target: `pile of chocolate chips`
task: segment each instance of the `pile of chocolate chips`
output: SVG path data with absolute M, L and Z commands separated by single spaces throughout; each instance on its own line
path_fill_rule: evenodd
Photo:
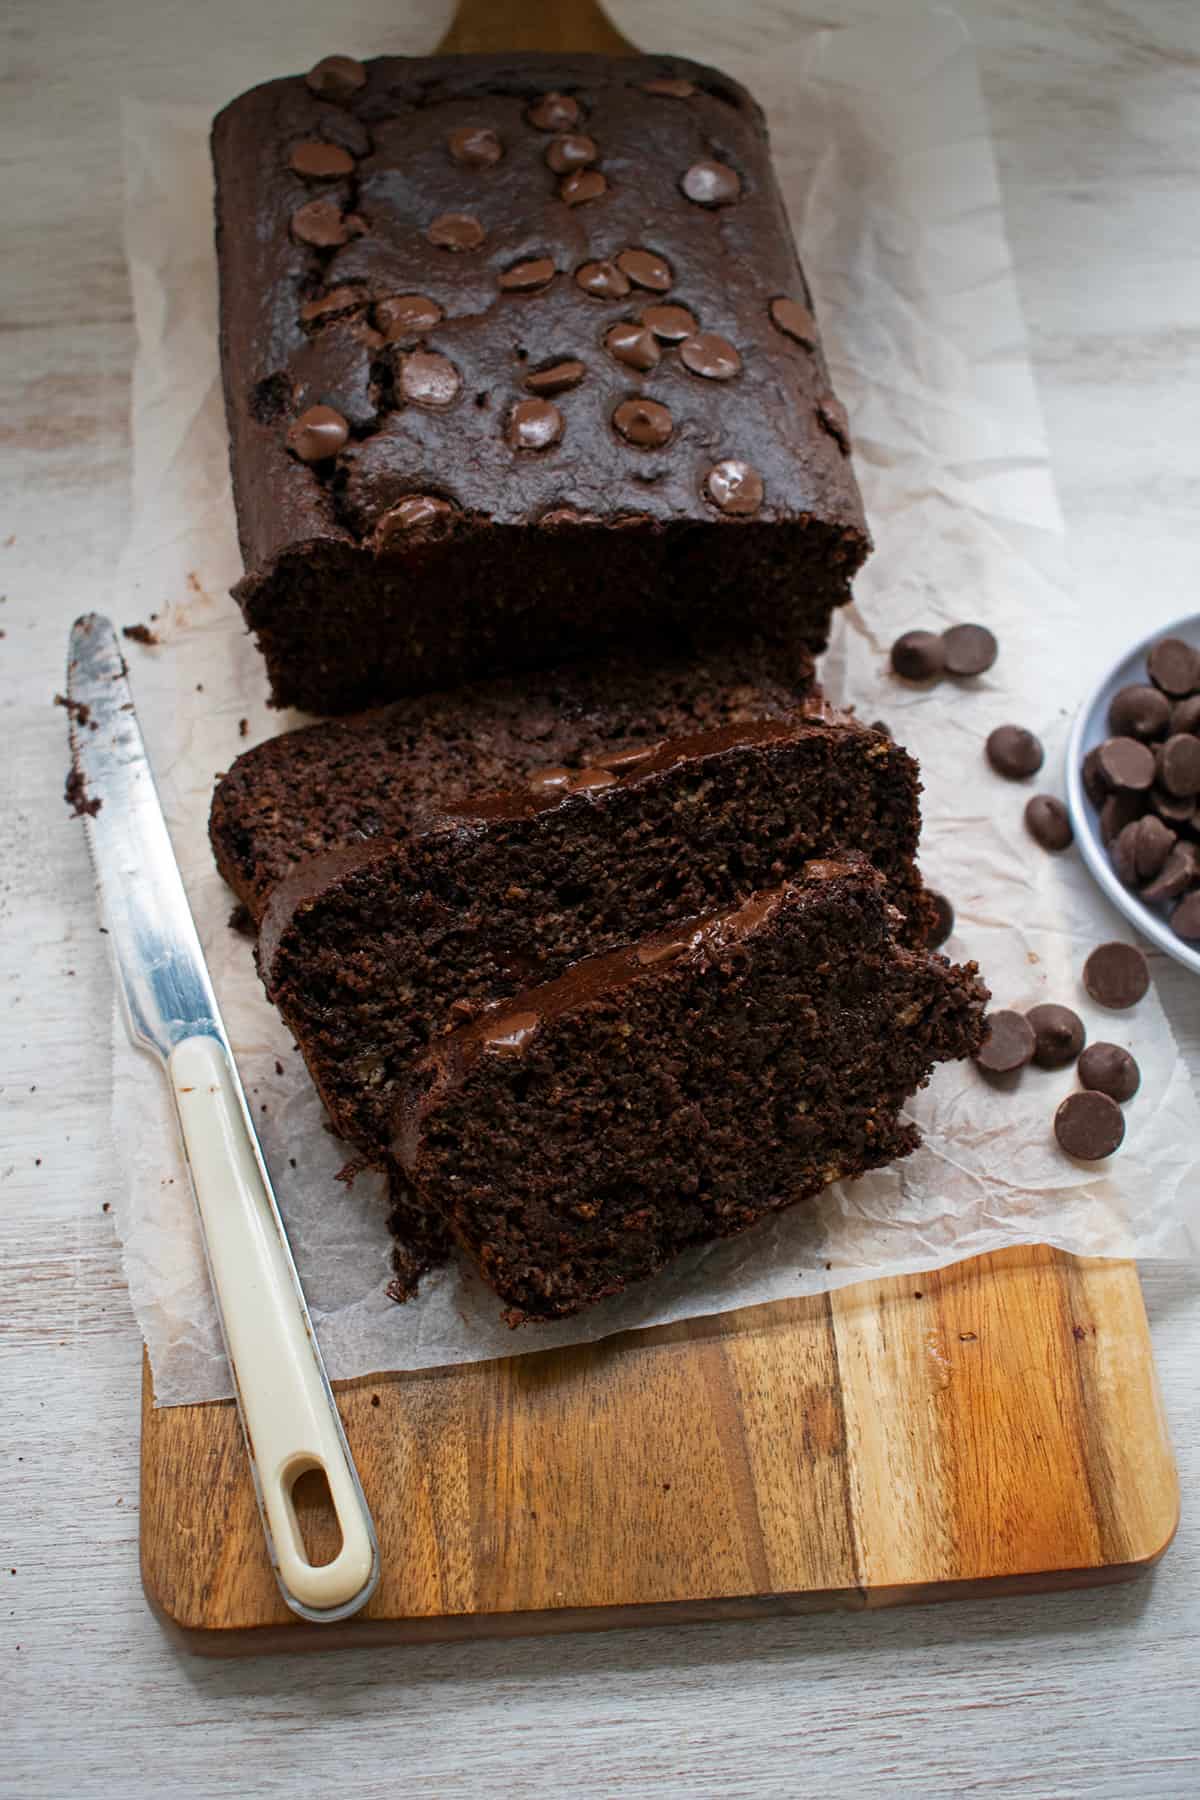
M 1112 699 L 1107 722 L 1112 736 L 1088 752 L 1081 767 L 1084 787 L 1099 816 L 1100 834 L 1119 879 L 1150 905 L 1168 904 L 1175 933 L 1189 942 L 1200 942 L 1200 653 L 1181 639 L 1168 637 L 1153 645 L 1147 657 L 1147 683 L 1124 686 Z
M 1087 1161 L 1104 1160 L 1120 1146 L 1126 1130 L 1120 1104 L 1132 1098 L 1140 1084 L 1140 1072 L 1133 1056 L 1121 1046 L 1104 1041 L 1086 1045 L 1084 1022 L 1070 1007 L 1046 1002 L 1025 1013 L 1002 1009 L 987 1015 L 988 1034 L 975 1059 L 979 1067 L 992 1076 L 1014 1075 L 1028 1063 L 1051 1070 L 1076 1064 L 1082 1090 L 1063 1099 L 1054 1116 L 1054 1134 L 1061 1148 L 1072 1157 Z M 1100 946 L 1090 954 L 1083 968 L 1083 985 L 1094 1002 L 1113 1010 L 1127 1010 L 1144 996 L 1150 981 L 1145 957 L 1134 947 L 1114 941 Z

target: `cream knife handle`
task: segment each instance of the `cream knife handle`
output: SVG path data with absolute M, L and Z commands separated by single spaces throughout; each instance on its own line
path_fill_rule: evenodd
M 320 1356 L 274 1197 L 246 1111 L 240 1083 L 223 1044 L 213 1036 L 190 1036 L 173 1047 L 168 1067 L 181 1125 L 269 1549 L 285 1599 L 302 1616 L 323 1619 L 347 1616 L 367 1601 L 378 1577 L 378 1553 L 374 1530 Z M 307 1556 L 291 1493 L 297 1478 L 316 1467 L 324 1472 L 341 1532 L 342 1546 L 334 1561 L 318 1567 Z

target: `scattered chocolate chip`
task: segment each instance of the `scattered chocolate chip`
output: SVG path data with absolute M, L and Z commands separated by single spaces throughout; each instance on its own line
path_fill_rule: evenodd
M 330 55 L 318 61 L 306 74 L 305 80 L 310 90 L 324 100 L 345 104 L 367 83 L 367 71 L 359 60 L 343 55 Z
M 1170 708 L 1168 726 L 1172 734 L 1185 733 L 1200 734 L 1200 692 L 1176 701 Z
M 290 228 L 292 236 L 298 241 L 314 248 L 322 249 L 343 246 L 351 235 L 350 225 L 338 205 L 328 200 L 313 200 L 300 207 L 291 215 Z
M 1179 733 L 1168 738 L 1162 747 L 1158 759 L 1158 777 L 1161 784 L 1171 795 L 1183 799 L 1194 799 L 1200 792 L 1200 738 L 1187 733 Z
M 642 371 L 648 371 L 657 365 L 661 357 L 659 344 L 651 332 L 643 326 L 630 322 L 621 322 L 610 328 L 605 338 L 605 347 L 619 362 Z
M 485 231 L 479 220 L 471 215 L 460 213 L 445 213 L 434 218 L 428 228 L 426 235 L 435 246 L 455 252 L 469 251 L 478 248 L 485 240 Z
M 406 400 L 415 405 L 437 408 L 448 406 L 456 399 L 461 387 L 461 376 L 449 358 L 434 352 L 418 351 L 404 357 L 401 362 L 399 380 L 400 390 Z
M 549 258 L 537 258 L 519 262 L 501 273 L 498 279 L 499 287 L 506 291 L 529 293 L 544 290 L 552 281 L 556 272 L 555 263 Z
M 581 134 L 555 137 L 546 148 L 544 160 L 555 174 L 565 175 L 594 163 L 599 155 L 598 146 L 591 137 Z
M 1101 841 L 1106 845 L 1111 844 L 1129 824 L 1141 817 L 1145 807 L 1145 796 L 1135 792 L 1126 792 L 1107 796 L 1100 809 L 1099 826 Z
M 334 179 L 351 174 L 355 167 L 354 158 L 341 146 L 319 140 L 307 140 L 295 145 L 290 155 L 290 167 L 296 173 L 307 179 Z
M 712 160 L 702 160 L 692 165 L 681 178 L 681 189 L 685 196 L 695 204 L 709 208 L 721 207 L 735 203 L 741 195 L 741 181 L 736 171 L 725 164 Z
M 308 409 L 295 420 L 289 428 L 286 439 L 288 448 L 303 462 L 313 464 L 333 457 L 344 447 L 349 437 L 349 427 L 346 420 L 339 412 L 325 405 L 316 405 Z
M 1152 788 L 1149 796 L 1150 804 L 1156 814 L 1170 825 L 1175 826 L 1190 823 L 1196 815 L 1197 803 L 1194 798 L 1171 795 L 1156 783 Z
M 535 398 L 517 401 L 509 412 L 506 427 L 506 437 L 511 447 L 520 450 L 544 450 L 556 444 L 562 437 L 565 425 L 562 413 L 549 401 Z
M 1130 737 L 1143 741 L 1156 737 L 1167 725 L 1170 705 L 1165 695 L 1156 687 L 1144 684 L 1130 684 L 1119 690 L 1111 701 L 1108 716 L 1109 729 L 1114 735 Z
M 623 298 L 630 293 L 630 281 L 614 262 L 607 260 L 585 262 L 575 273 L 576 284 L 593 297 L 604 299 Z
M 715 333 L 703 332 L 684 339 L 679 348 L 680 359 L 692 374 L 705 378 L 724 381 L 732 378 L 740 372 L 742 364 L 738 350 L 725 338 Z M 1196 742 L 1200 749 L 1200 740 Z
M 670 265 L 663 257 L 644 249 L 630 248 L 620 252 L 615 259 L 618 266 L 634 285 L 650 291 L 665 292 L 672 286 L 673 275 Z
M 1133 825 L 1136 876 L 1139 882 L 1148 882 L 1160 873 L 1177 841 L 1177 834 L 1159 818 L 1153 814 L 1146 814 Z
M 1133 738 L 1114 736 L 1100 746 L 1098 765 L 1101 776 L 1111 791 L 1144 792 L 1152 786 L 1155 774 L 1155 759 L 1152 751 L 1144 744 Z
M 698 91 L 694 83 L 684 78 L 668 77 L 658 77 L 641 84 L 644 92 L 657 96 L 684 99 L 694 96 Z
M 779 297 L 771 301 L 769 310 L 771 319 L 778 329 L 808 349 L 815 349 L 818 339 L 818 330 L 814 315 L 806 305 L 787 297 Z
M 1003 1074 L 1010 1073 L 1027 1064 L 1033 1058 L 1035 1047 L 1035 1036 L 1033 1028 L 1022 1014 L 1009 1010 L 1000 1010 L 986 1015 L 987 1036 L 974 1058 L 978 1065 L 990 1073 Z
M 1145 957 L 1136 947 L 1115 941 L 1103 944 L 1091 952 L 1083 966 L 1083 983 L 1086 990 L 1097 1003 L 1114 1010 L 1125 1010 L 1141 1000 L 1149 987 L 1149 972 Z
M 1125 1122 L 1119 1106 L 1106 1094 L 1097 1090 L 1085 1090 L 1070 1095 L 1060 1103 L 1054 1118 L 1054 1132 L 1059 1145 L 1067 1154 L 1080 1160 L 1099 1161 L 1111 1155 L 1120 1145 L 1125 1134 Z
M 350 286 L 340 286 L 307 301 L 300 308 L 301 323 L 312 324 L 352 311 L 356 308 L 366 304 L 366 295 L 361 288 Z
M 945 651 L 945 667 L 950 674 L 960 677 L 978 676 L 994 666 L 998 653 L 998 643 L 992 632 L 985 627 L 967 623 L 954 626 L 943 632 L 942 639 Z
M 558 192 L 561 199 L 570 206 L 577 206 L 602 197 L 607 190 L 608 185 L 604 174 L 594 169 L 581 169 L 569 174 L 560 181 Z
M 585 378 L 587 368 L 580 360 L 566 359 L 527 375 L 523 384 L 526 389 L 535 394 L 551 395 L 574 388 Z
M 762 505 L 765 492 L 762 476 L 754 466 L 740 459 L 723 459 L 710 469 L 705 479 L 705 491 L 709 499 L 724 513 L 736 516 L 749 516 L 758 512 Z
M 1060 852 L 1073 844 L 1074 834 L 1067 808 L 1058 797 L 1042 794 L 1033 796 L 1027 803 L 1024 814 L 1026 827 L 1033 839 L 1044 849 L 1051 852 Z
M 553 90 L 529 106 L 525 115 L 526 119 L 535 129 L 558 132 L 568 130 L 579 121 L 580 109 L 576 99 Z
M 449 503 L 434 496 L 413 494 L 404 497 L 387 511 L 376 524 L 374 536 L 375 548 L 381 548 L 397 538 L 410 538 L 415 535 L 430 536 L 449 524 L 453 511 Z
M 892 646 L 890 654 L 891 670 L 905 679 L 915 681 L 931 680 L 941 675 L 945 666 L 945 653 L 943 639 L 937 634 L 922 630 L 912 630 L 901 635 Z
M 1153 645 L 1147 657 L 1147 670 L 1154 684 L 1172 697 L 1187 696 L 1200 687 L 1200 654 L 1182 639 L 1167 637 Z
M 927 948 L 936 949 L 946 942 L 954 930 L 955 920 L 954 909 L 946 896 L 937 890 L 926 889 L 926 897 L 932 905 L 934 915 L 926 940 Z
M 1177 897 L 1200 878 L 1200 854 L 1194 844 L 1177 843 L 1168 856 L 1161 871 L 1142 891 L 1142 899 L 1150 905 Z
M 1085 1029 L 1082 1021 L 1072 1009 L 1058 1004 L 1045 1003 L 1034 1007 L 1026 1016 L 1035 1036 L 1034 1063 L 1041 1068 L 1055 1069 L 1067 1066 L 1076 1061 L 1085 1043 Z
M 686 306 L 649 306 L 642 308 L 641 322 L 662 344 L 677 344 L 694 333 L 696 328 L 695 314 L 689 312 Z
M 1180 901 L 1171 914 L 1171 926 L 1178 936 L 1189 942 L 1200 940 L 1200 892 L 1193 891 Z
M 669 409 L 657 402 L 636 396 L 620 403 L 613 412 L 613 423 L 617 431 L 629 442 L 639 447 L 661 447 L 671 438 L 673 423 Z
M 1025 779 L 1038 771 L 1044 762 L 1044 750 L 1038 738 L 1025 728 L 1014 725 L 1002 725 L 991 732 L 985 746 L 986 756 L 993 769 L 1006 779 L 1015 780 Z
M 1140 1086 L 1140 1070 L 1133 1056 L 1125 1049 L 1115 1044 L 1101 1041 L 1087 1046 L 1080 1055 L 1077 1072 L 1082 1088 L 1106 1094 L 1113 1102 L 1125 1102 L 1132 1098 Z
M 488 127 L 466 126 L 451 132 L 447 140 L 447 147 L 452 160 L 458 164 L 469 167 L 487 167 L 496 165 L 504 156 L 504 146 L 496 131 Z
M 374 322 L 387 342 L 423 334 L 438 324 L 443 316 L 442 308 L 433 300 L 418 294 L 406 294 L 387 297 L 377 302 L 374 308 Z

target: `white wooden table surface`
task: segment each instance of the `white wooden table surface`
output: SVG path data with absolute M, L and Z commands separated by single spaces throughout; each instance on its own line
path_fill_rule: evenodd
M 0 267 L 0 666 L 0 956 L 4 1129 L 0 1155 L 0 1444 L 0 1793 L 23 1797 L 257 1794 L 755 1795 L 1191 1795 L 1200 1790 L 1200 1408 L 1200 1283 L 1187 1271 L 1146 1271 L 1145 1286 L 1184 1489 L 1183 1528 L 1155 1579 L 1132 1587 L 938 1609 L 214 1665 L 177 1655 L 146 1612 L 136 1568 L 139 1348 L 106 1205 L 121 1178 L 107 1123 L 109 975 L 97 927 L 83 833 L 63 808 L 64 716 L 53 708 L 69 618 L 101 602 L 126 528 L 131 307 L 118 234 L 120 95 L 222 102 L 239 89 L 334 50 L 382 50 L 401 0 L 65 0 L 9 0 L 0 17 L 0 183 L 5 231 Z M 1199 606 L 1200 436 L 1200 3 L 1196 0 L 963 0 L 978 40 L 1018 270 L 1085 615 L 1088 595 L 1128 596 L 1132 629 L 1149 594 L 1164 618 Z M 906 0 L 778 0 L 772 30 L 793 18 L 858 19 Z M 1196 1067 L 1200 994 L 1159 962 L 1155 972 Z M 450 0 L 422 0 L 433 46 Z M 619 0 L 615 16 L 636 37 L 637 0 Z M 719 45 L 691 40 L 683 48 L 719 60 Z

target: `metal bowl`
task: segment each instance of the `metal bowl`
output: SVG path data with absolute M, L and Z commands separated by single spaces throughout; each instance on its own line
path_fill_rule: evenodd
M 1081 771 L 1084 755 L 1111 735 L 1106 720 L 1114 694 L 1125 685 L 1147 683 L 1146 656 L 1151 647 L 1164 637 L 1179 637 L 1200 651 L 1200 614 L 1194 614 L 1158 628 L 1126 652 L 1101 679 L 1082 706 L 1073 725 L 1067 751 L 1067 803 L 1077 843 L 1090 872 L 1113 904 L 1157 947 L 1195 973 L 1200 974 L 1200 946 L 1193 947 L 1177 936 L 1170 926 L 1168 905 L 1148 905 L 1119 881 L 1100 836 L 1098 813 L 1084 790 Z

